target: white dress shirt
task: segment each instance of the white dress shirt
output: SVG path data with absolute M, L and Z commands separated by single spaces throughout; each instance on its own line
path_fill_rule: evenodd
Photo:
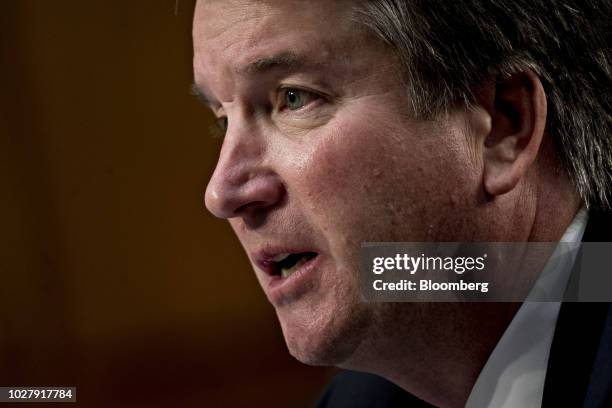
M 548 302 L 530 301 L 535 290 L 545 290 L 550 293 L 553 299 L 561 299 L 569 278 L 577 251 L 567 251 L 563 253 L 553 253 L 529 294 L 517 312 L 481 371 L 466 403 L 466 408 L 537 408 L 541 407 L 549 354 L 561 303 L 557 301 Z M 576 215 L 562 237 L 561 242 L 579 244 L 584 233 L 588 216 L 586 209 L 581 209 Z

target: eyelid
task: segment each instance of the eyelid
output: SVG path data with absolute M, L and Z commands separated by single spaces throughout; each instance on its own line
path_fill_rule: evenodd
M 219 106 L 219 107 L 215 109 L 211 108 L 213 114 L 217 123 L 220 123 L 223 119 L 228 120 L 228 116 L 226 111 L 225 110 L 222 106 Z
M 222 105 L 217 107 L 211 107 L 211 109 L 216 118 L 219 118 L 227 115 Z

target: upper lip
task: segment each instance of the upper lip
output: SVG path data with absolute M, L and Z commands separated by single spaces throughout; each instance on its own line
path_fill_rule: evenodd
M 311 248 L 299 248 L 277 247 L 269 247 L 255 253 L 252 257 L 255 264 L 268 275 L 275 275 L 278 271 L 274 264 L 274 260 L 280 255 L 285 254 L 292 254 L 309 252 L 318 254 L 318 251 L 316 251 Z

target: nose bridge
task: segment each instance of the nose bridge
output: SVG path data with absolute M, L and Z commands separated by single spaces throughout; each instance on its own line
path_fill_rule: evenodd
M 248 180 L 252 171 L 255 170 L 255 164 L 261 161 L 262 149 L 259 145 L 260 139 L 255 133 L 252 124 L 242 116 L 228 122 L 228 127 L 226 131 L 216 167 L 208 187 L 214 190 L 222 190 L 230 187 L 237 188 Z M 220 191 L 216 191 L 216 195 L 219 195 Z
M 273 175 L 273 170 L 265 166 L 265 142 L 255 121 L 248 120 L 243 117 L 229 120 L 229 125 L 224 140 L 217 165 L 206 190 L 205 200 L 206 206 L 214 215 L 220 218 L 229 218 L 239 216 L 247 209 L 254 206 L 248 204 L 257 204 L 257 208 L 265 208 L 278 200 L 280 184 L 278 178 Z
M 256 164 L 262 162 L 264 150 L 261 139 L 258 135 L 254 125 L 243 119 L 239 119 L 239 121 L 230 122 L 226 132 L 213 178 L 218 173 L 226 179 L 225 182 L 233 184 L 240 184 L 246 181 L 244 178 L 248 178 L 250 173 L 255 170 Z

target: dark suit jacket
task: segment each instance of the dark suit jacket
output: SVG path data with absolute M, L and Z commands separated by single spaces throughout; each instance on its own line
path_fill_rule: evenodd
M 571 408 L 612 408 L 612 308 L 610 303 L 576 303 L 564 302 L 561 306 L 553 339 L 545 382 L 542 408 L 566 407 Z M 432 406 L 414 397 L 397 386 L 379 377 L 369 374 L 347 371 L 342 371 L 332 382 L 317 405 L 320 408 L 368 408 L 407 407 L 411 408 L 430 407 Z M 588 223 L 583 238 L 583 242 L 612 242 L 612 214 L 595 211 L 590 211 Z

